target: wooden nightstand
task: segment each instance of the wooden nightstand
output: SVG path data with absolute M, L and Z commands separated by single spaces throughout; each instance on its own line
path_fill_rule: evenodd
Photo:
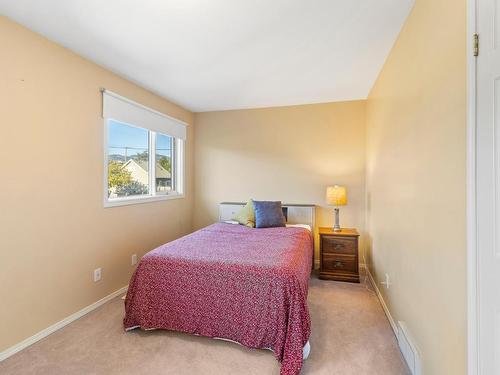
M 343 229 L 339 232 L 334 232 L 332 228 L 319 227 L 320 245 L 320 279 L 355 282 L 360 283 L 359 273 L 358 256 L 358 242 L 359 234 L 356 229 Z

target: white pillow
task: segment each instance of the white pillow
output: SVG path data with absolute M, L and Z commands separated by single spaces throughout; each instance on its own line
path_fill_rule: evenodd
M 304 224 L 286 224 L 286 227 L 292 227 L 303 228 L 308 230 L 311 231 L 311 229 L 310 225 Z

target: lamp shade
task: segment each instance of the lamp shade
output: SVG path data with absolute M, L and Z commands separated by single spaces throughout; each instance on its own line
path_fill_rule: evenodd
M 326 195 L 327 203 L 330 205 L 339 206 L 348 204 L 347 203 L 347 196 L 346 189 L 344 186 L 334 185 L 335 186 L 331 186 L 327 187 Z

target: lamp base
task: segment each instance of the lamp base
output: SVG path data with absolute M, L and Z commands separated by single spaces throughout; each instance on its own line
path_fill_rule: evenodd
M 341 228 L 339 222 L 339 208 L 334 208 L 335 223 L 333 229 L 334 232 L 340 232 L 341 230 Z

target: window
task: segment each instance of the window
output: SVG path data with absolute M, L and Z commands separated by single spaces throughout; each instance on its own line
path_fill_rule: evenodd
M 109 92 L 103 91 L 103 109 L 106 130 L 105 165 L 105 206 L 113 206 L 145 202 L 155 200 L 178 198 L 183 196 L 183 144 L 185 137 L 185 125 L 176 120 Z

